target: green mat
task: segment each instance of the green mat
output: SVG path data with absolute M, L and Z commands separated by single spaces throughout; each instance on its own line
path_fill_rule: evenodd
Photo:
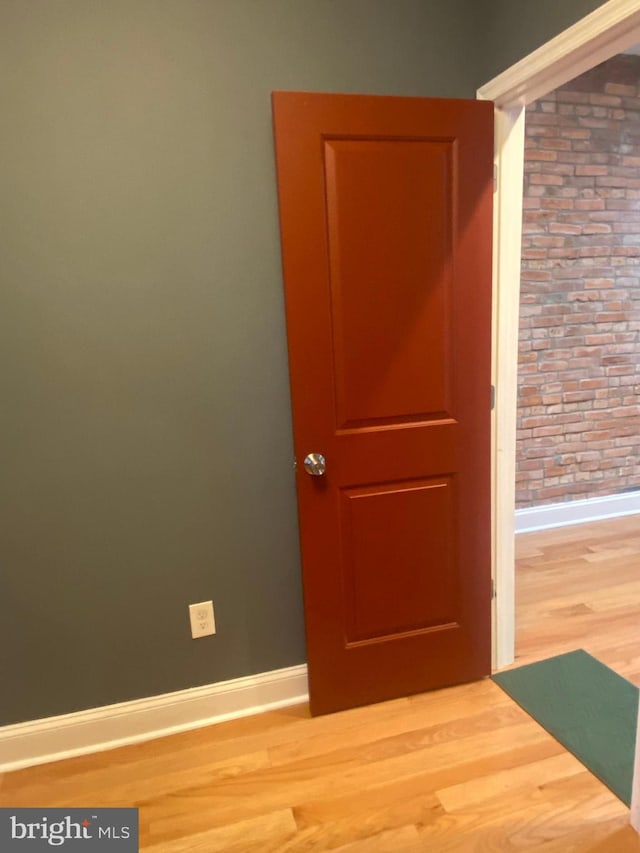
M 626 804 L 630 806 L 638 708 L 638 688 L 583 650 L 575 651 L 494 675 L 493 680 L 554 737 L 573 754 Z

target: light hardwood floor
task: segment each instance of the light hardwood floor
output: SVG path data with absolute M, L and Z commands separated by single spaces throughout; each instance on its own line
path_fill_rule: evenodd
M 551 853 L 621 853 L 640 850 L 640 841 L 628 825 L 628 809 L 489 680 L 314 719 L 302 705 L 143 744 L 12 773 L 0 778 L 0 806 L 139 806 L 143 850 L 169 853 L 180 851 L 247 853 L 254 851 L 335 851 L 341 853 L 408 853 L 415 851 L 545 851 Z M 517 663 L 522 663 L 581 647 L 639 685 L 640 679 L 640 516 L 522 535 L 518 538 Z

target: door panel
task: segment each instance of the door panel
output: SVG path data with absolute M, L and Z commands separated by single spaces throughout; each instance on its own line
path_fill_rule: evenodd
M 455 589 L 457 580 L 454 559 L 455 545 L 452 533 L 452 478 L 434 478 L 420 483 L 397 483 L 343 490 L 342 520 L 345 551 L 343 565 L 347 604 L 346 609 L 345 639 L 347 646 L 362 640 L 384 641 L 393 636 L 432 629 L 437 626 L 455 622 L 457 615 Z M 431 562 L 438 567 L 429 572 Z
M 482 677 L 490 672 L 490 488 L 489 473 L 492 144 L 493 106 L 480 102 L 274 92 L 273 99 L 303 572 L 311 709 L 320 713 Z M 309 452 L 322 452 L 328 464 L 324 477 L 309 476 L 301 462 Z
M 375 140 L 325 140 L 326 192 L 338 427 L 429 417 L 447 412 L 446 362 L 450 327 L 447 298 L 450 269 L 451 214 L 447 206 L 450 195 L 450 142 L 417 140 L 409 141 Z

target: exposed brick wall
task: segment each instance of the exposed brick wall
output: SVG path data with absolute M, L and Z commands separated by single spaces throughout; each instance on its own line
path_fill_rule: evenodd
M 614 493 L 640 485 L 640 57 L 619 55 L 534 103 L 527 109 L 521 297 L 516 501 L 521 507 Z

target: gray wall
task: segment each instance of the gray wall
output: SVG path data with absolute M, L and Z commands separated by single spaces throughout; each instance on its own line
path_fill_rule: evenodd
M 269 93 L 275 88 L 472 98 L 477 85 L 596 4 L 553 0 L 517 3 L 510 0 L 66 0 L 0 0 L 0 431 L 2 495 L 0 517 L 0 725 L 197 685 L 300 663 L 305 659 L 278 229 Z M 193 642 L 188 635 L 187 603 L 212 597 L 216 606 L 218 636 Z
M 2 503 L 0 510 L 0 724 L 45 716 L 301 663 L 305 660 L 270 99 L 273 88 L 472 97 L 477 80 L 472 54 L 477 25 L 464 0 L 115 0 L 4 0 L 0 4 L 0 96 L 3 129 L 0 135 L 0 428 Z M 193 642 L 188 635 L 187 603 L 212 597 L 216 606 L 218 636 Z
M 483 30 L 483 38 L 479 86 L 507 68 L 603 4 L 604 0 L 484 0 L 486 15 Z

